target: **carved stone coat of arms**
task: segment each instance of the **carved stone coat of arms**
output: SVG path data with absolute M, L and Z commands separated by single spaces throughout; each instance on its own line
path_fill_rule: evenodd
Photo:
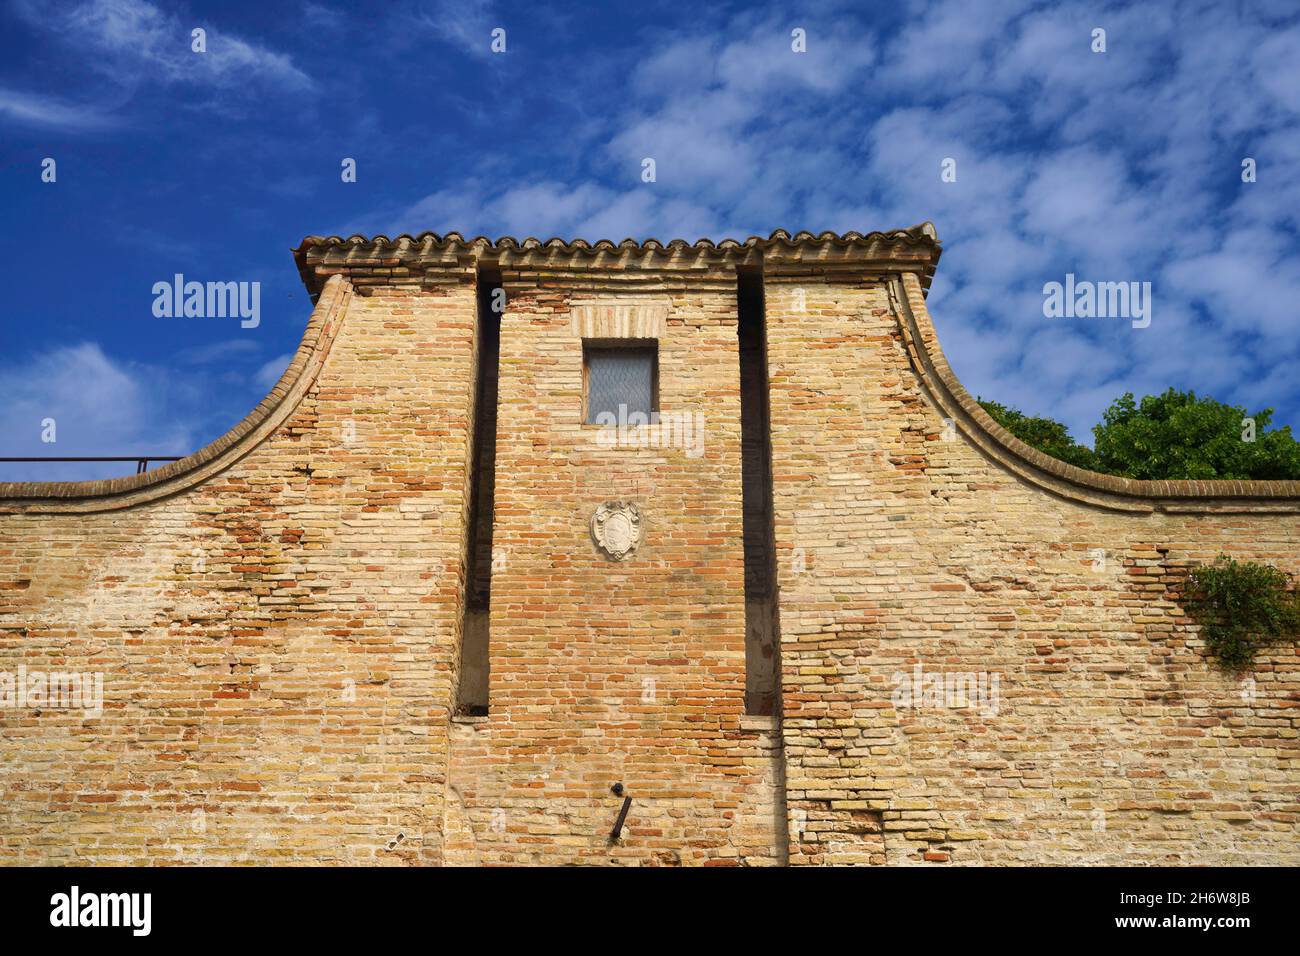
M 596 508 L 591 520 L 591 534 L 598 548 L 611 559 L 621 561 L 636 550 L 641 540 L 642 532 L 642 516 L 637 506 L 631 502 L 617 501 L 607 501 Z

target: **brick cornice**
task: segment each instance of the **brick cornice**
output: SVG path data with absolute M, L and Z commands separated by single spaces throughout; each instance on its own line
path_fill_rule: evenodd
M 1062 497 L 1100 507 L 1127 512 L 1206 513 L 1246 512 L 1251 513 L 1300 513 L 1300 481 L 1179 480 L 1161 481 L 1138 480 L 1098 473 L 1067 464 L 1024 443 L 998 424 L 969 394 L 949 366 L 941 348 L 924 300 L 924 292 L 915 275 L 904 273 L 889 279 L 891 295 L 910 361 L 934 405 L 947 417 L 986 455 L 1016 475 Z
M 337 277 L 326 282 L 298 348 L 282 377 L 264 399 L 240 422 L 217 439 L 187 457 L 145 473 L 104 480 L 68 482 L 0 482 L 0 514 L 111 511 L 153 501 L 187 489 L 224 470 L 254 449 L 287 419 L 316 380 L 345 313 L 351 289 L 344 279 Z

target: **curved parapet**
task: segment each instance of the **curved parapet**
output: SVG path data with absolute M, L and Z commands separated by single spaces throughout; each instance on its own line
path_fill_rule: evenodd
M 0 483 L 0 512 L 104 512 L 158 499 L 196 485 L 243 457 L 285 421 L 314 382 L 327 355 L 354 283 L 363 295 L 369 286 L 419 283 L 423 270 L 464 266 L 464 256 L 512 262 L 534 256 L 566 256 L 584 260 L 615 252 L 642 257 L 689 251 L 731 267 L 758 257 L 767 268 L 826 273 L 890 275 L 889 286 L 910 363 L 935 406 L 988 458 L 1023 479 L 1061 497 L 1113 510 L 1141 513 L 1300 512 L 1300 481 L 1144 481 L 1101 474 L 1074 467 L 1028 446 L 996 423 L 962 386 L 943 355 L 925 303 L 925 294 L 941 249 L 932 223 L 923 223 L 905 230 L 843 234 L 775 231 L 768 237 L 735 240 L 595 242 L 479 237 L 467 240 L 458 233 L 389 237 L 307 237 L 294 252 L 301 275 L 317 302 L 296 354 L 278 383 L 254 410 L 230 431 L 186 458 L 142 474 L 98 481 Z
M 1300 481 L 1192 480 L 1139 480 L 1098 473 L 1065 463 L 1022 442 L 994 420 L 963 387 L 944 356 L 925 303 L 923 289 L 914 274 L 904 274 L 891 280 L 891 291 L 910 362 L 933 402 L 985 455 L 1023 479 L 1063 497 L 1109 509 L 1133 512 L 1223 513 L 1227 512 L 1300 513 Z
M 346 281 L 337 275 L 325 284 L 295 354 L 277 384 L 245 418 L 219 438 L 184 458 L 144 473 L 103 480 L 64 482 L 0 482 L 0 513 L 98 512 L 115 510 L 153 501 L 193 487 L 244 457 L 268 437 L 290 416 L 315 381 L 332 345 L 352 290 Z

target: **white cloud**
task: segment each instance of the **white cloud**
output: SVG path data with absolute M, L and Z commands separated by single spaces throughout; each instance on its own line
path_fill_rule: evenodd
M 1297 80 L 1297 66 L 1300 62 L 1300 27 L 1294 26 L 1287 30 L 1273 33 L 1261 41 L 1255 59 L 1255 74 L 1260 85 L 1273 96 L 1278 104 L 1291 114 L 1300 114 L 1300 84 Z
M 789 26 L 782 20 L 746 17 L 714 39 L 686 33 L 669 36 L 633 70 L 634 99 L 607 121 L 596 137 L 603 142 L 605 180 L 626 185 L 611 187 L 591 182 L 563 183 L 548 178 L 495 189 L 477 181 L 427 196 L 393 217 L 403 229 L 573 236 L 596 239 L 699 237 L 728 230 L 758 230 L 765 235 L 790 215 L 795 183 L 771 157 L 776 152 L 807 161 L 817 155 L 805 147 L 825 124 L 811 108 L 794 122 L 778 122 L 770 115 L 775 106 L 826 105 L 847 92 L 875 60 L 874 46 L 839 35 L 830 24 L 807 24 L 807 53 L 794 53 Z M 442 26 L 451 35 L 476 36 L 485 13 L 476 6 L 462 19 L 453 18 Z M 656 182 L 642 182 L 643 159 L 655 159 Z M 831 170 L 841 166 L 841 156 L 819 157 Z M 786 146 L 792 136 L 800 145 Z
M 287 367 L 293 352 L 254 365 L 259 347 L 238 338 L 182 349 L 165 366 L 119 359 L 106 353 L 97 342 L 84 342 L 12 358 L 9 365 L 0 365 L 0 393 L 7 397 L 0 409 L 0 456 L 23 457 L 129 456 L 139 454 L 186 456 L 216 438 L 242 419 L 266 394 Z M 134 473 L 134 463 L 0 464 L 0 480 L 80 480 Z M 54 419 L 57 441 L 51 444 L 41 441 L 46 419 Z
M 90 105 L 71 104 L 51 97 L 0 87 L 0 114 L 24 125 L 47 128 L 69 132 L 84 132 L 110 128 L 119 125 L 120 121 L 103 109 Z
M 183 364 L 196 365 L 205 365 L 252 357 L 260 351 L 260 346 L 255 342 L 246 338 L 235 338 L 216 341 L 186 348 L 177 353 L 176 361 Z
M 295 65 L 290 57 L 223 31 L 205 18 L 182 19 L 178 14 L 166 12 L 145 0 L 88 0 L 71 7 L 54 7 L 23 0 L 15 8 L 31 25 L 80 52 L 86 65 L 128 89 L 145 84 L 182 84 L 206 88 L 226 94 L 246 93 L 259 84 L 300 91 L 313 88 L 313 81 Z M 206 53 L 192 52 L 191 30 L 202 27 L 206 33 Z
M 484 58 L 491 55 L 491 31 L 497 27 L 506 28 L 494 15 L 492 0 L 437 0 L 416 14 L 415 21 L 445 41 L 478 58 Z M 507 51 L 509 48 L 509 33 L 507 29 Z
M 279 380 L 287 368 L 295 353 L 291 352 L 276 357 L 262 364 L 253 376 L 254 384 L 263 392 L 268 392 Z
M 194 419 L 171 403 L 160 371 L 109 358 L 96 343 L 82 343 L 37 354 L 18 364 L 0 367 L 0 393 L 7 397 L 0 409 L 0 435 L 5 436 L 6 456 L 100 456 L 146 454 L 187 454 L 194 450 Z M 129 465 L 49 465 L 5 466 L 4 480 L 70 480 L 133 472 Z M 41 439 L 48 419 L 54 420 L 56 442 L 48 444 Z

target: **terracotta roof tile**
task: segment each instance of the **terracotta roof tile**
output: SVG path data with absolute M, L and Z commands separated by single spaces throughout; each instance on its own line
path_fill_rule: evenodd
M 767 248 L 773 246 L 828 245 L 845 246 L 876 241 L 902 241 L 912 245 L 930 245 L 938 252 L 941 246 L 933 223 L 927 221 L 905 229 L 864 233 L 853 231 L 842 234 L 826 231 L 817 234 L 807 231 L 792 233 L 778 228 L 766 238 L 755 236 L 742 240 L 728 238 L 715 242 L 705 237 L 692 242 L 683 239 L 672 239 L 665 243 L 653 238 L 640 241 L 630 238 L 617 242 L 605 239 L 592 242 L 582 239 L 567 240 L 557 237 L 542 240 L 530 236 L 521 240 L 511 236 L 500 237 L 494 240 L 482 235 L 467 240 L 461 233 L 451 232 L 444 235 L 426 231 L 414 236 L 404 233 L 391 238 L 381 234 L 369 237 L 357 234 L 345 238 L 335 235 L 305 237 L 293 252 L 299 262 L 307 250 L 317 247 L 376 246 L 383 248 L 407 245 L 444 249 L 454 245 L 499 250 L 555 249 L 563 252 L 627 250 L 646 251 L 689 248 L 698 250 L 715 249 Z

